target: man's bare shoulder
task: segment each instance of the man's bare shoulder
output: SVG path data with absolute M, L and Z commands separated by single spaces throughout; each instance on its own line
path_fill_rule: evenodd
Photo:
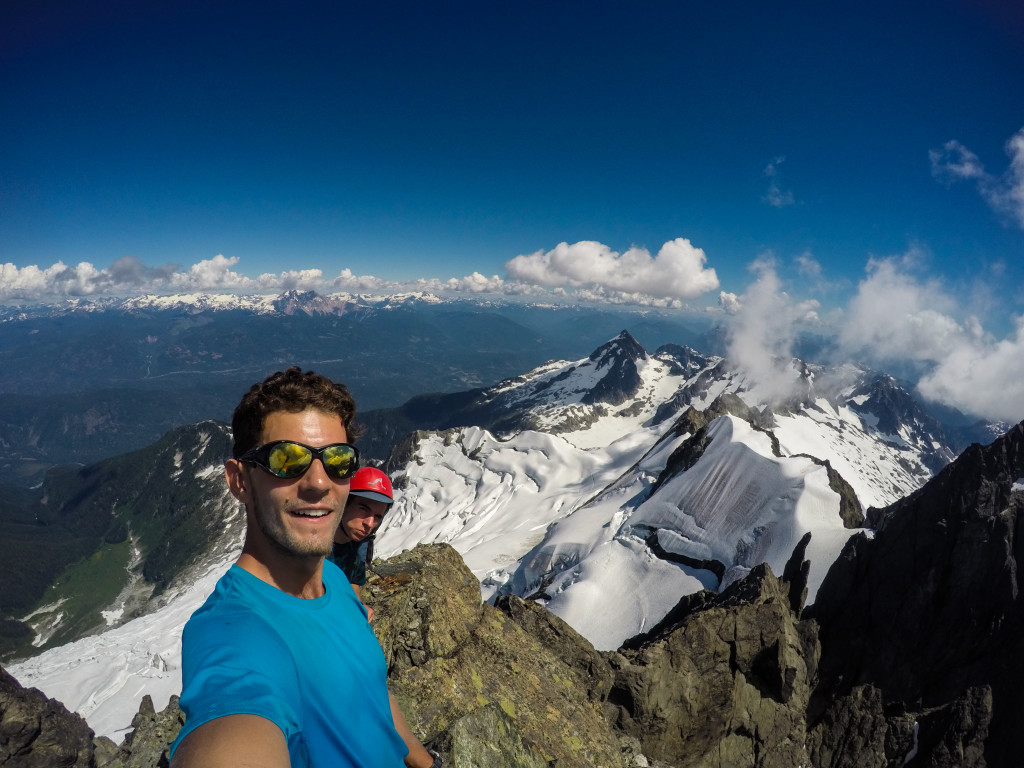
M 236 714 L 213 719 L 199 726 L 185 738 L 176 750 L 171 764 L 172 768 L 289 768 L 290 762 L 285 737 L 280 728 L 271 721 L 256 715 Z

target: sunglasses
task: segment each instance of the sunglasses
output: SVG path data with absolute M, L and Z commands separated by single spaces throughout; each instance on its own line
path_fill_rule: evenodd
M 295 479 L 303 476 L 312 464 L 314 459 L 319 459 L 327 475 L 336 480 L 344 480 L 352 477 L 359 465 L 359 454 L 355 446 L 345 443 L 336 443 L 317 448 L 291 441 L 280 440 L 268 443 L 262 446 L 252 448 L 240 457 L 239 461 L 256 465 L 273 476 L 284 479 Z

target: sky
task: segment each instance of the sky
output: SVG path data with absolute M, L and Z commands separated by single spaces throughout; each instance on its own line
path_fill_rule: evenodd
M 166 2 L 15 0 L 0 9 L 0 303 L 144 293 L 424 290 L 454 295 L 625 304 L 716 314 L 731 323 L 739 352 L 763 343 L 780 355 L 802 330 L 836 333 L 844 353 L 920 361 L 937 379 L 925 388 L 935 397 L 1015 419 L 1024 418 L 1024 393 L 1011 391 L 1009 407 L 989 407 L 1024 369 L 1024 71 L 1024 7 L 1008 0 L 716 3 L 524 2 Z M 962 380 L 966 361 L 988 370 L 985 381 Z

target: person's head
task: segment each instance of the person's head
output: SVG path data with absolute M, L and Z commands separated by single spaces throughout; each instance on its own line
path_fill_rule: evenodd
M 349 494 L 339 527 L 335 535 L 335 541 L 341 543 L 352 541 L 360 541 L 373 534 L 379 526 L 383 518 L 393 503 L 393 489 L 388 475 L 375 467 L 362 467 L 351 478 Z
M 226 463 L 225 472 L 230 491 L 246 506 L 248 526 L 245 551 L 269 567 L 280 560 L 280 555 L 317 558 L 329 553 L 348 493 L 350 479 L 358 465 L 358 452 L 348 443 L 356 406 L 345 387 L 320 375 L 294 367 L 274 374 L 250 389 L 235 410 L 233 418 L 234 437 L 233 458 Z

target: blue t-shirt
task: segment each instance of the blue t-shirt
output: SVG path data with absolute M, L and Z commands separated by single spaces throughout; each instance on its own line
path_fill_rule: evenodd
M 232 566 L 200 609 L 193 614 L 183 632 L 183 688 L 180 705 L 187 719 L 172 747 L 171 755 L 187 734 L 203 723 L 229 714 L 257 714 L 279 725 L 286 739 L 292 768 L 402 768 L 408 750 L 394 728 L 386 684 L 386 661 L 363 608 L 342 572 L 332 563 L 325 562 L 323 569 L 324 596 L 316 599 L 298 599 L 268 584 L 237 565 Z

